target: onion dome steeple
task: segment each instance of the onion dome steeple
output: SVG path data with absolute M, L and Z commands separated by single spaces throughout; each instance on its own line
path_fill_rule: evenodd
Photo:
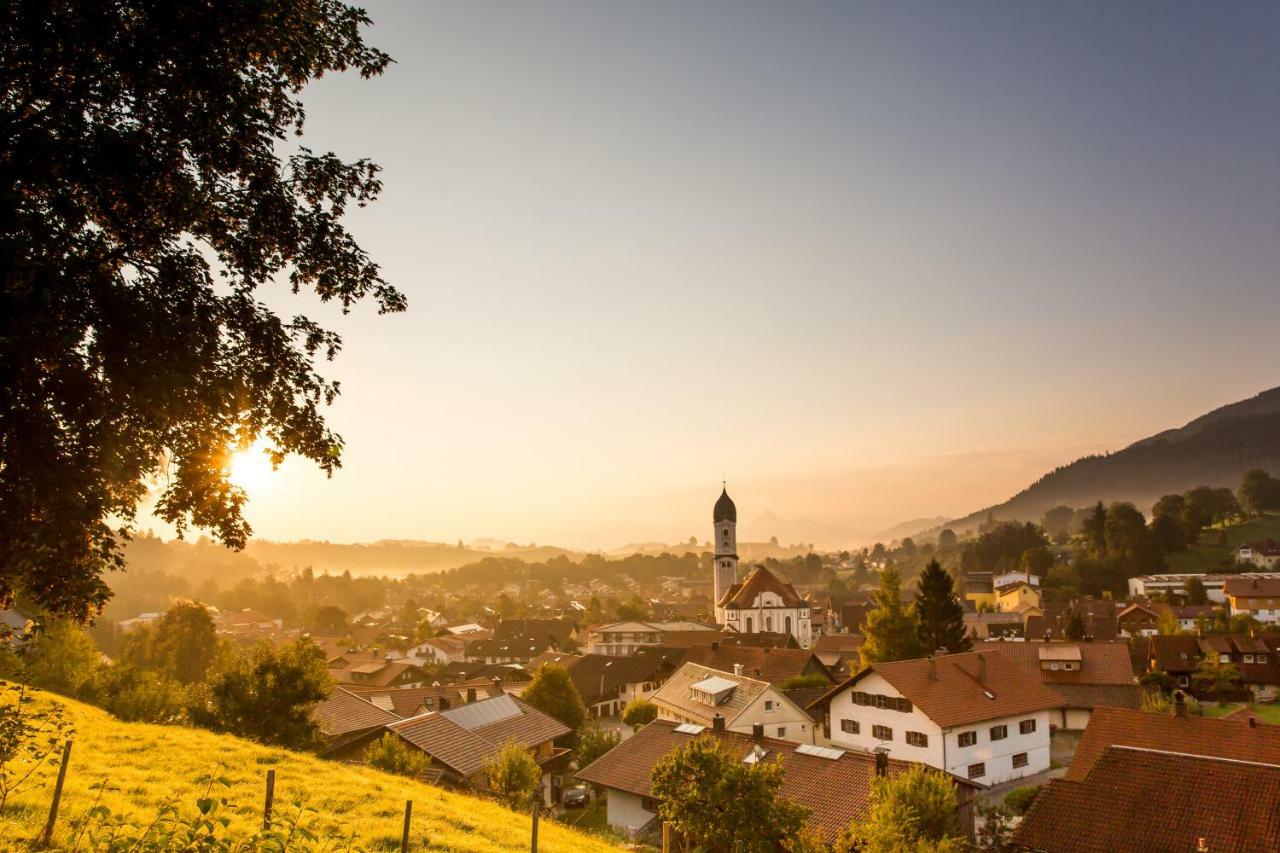
M 732 499 L 727 495 L 727 489 L 722 489 L 722 493 L 714 506 L 713 517 L 713 522 L 729 521 L 736 524 L 737 514 L 735 505 Z

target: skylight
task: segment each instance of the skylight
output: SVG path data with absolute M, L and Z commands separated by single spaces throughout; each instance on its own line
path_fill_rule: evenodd
M 705 730 L 705 726 L 687 723 L 679 725 L 674 728 L 674 731 L 682 734 L 695 735 L 699 734 Z
M 796 747 L 795 751 L 800 754 L 808 755 L 833 760 L 837 760 L 844 754 L 844 750 L 837 749 L 807 744 L 802 744 Z

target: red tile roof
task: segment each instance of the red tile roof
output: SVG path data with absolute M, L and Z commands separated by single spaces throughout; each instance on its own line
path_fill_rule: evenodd
M 1280 597 L 1280 578 L 1253 578 L 1240 577 L 1236 578 L 1228 578 L 1224 583 L 1224 592 L 1229 596 L 1250 598 L 1255 597 Z
M 766 681 L 776 686 L 791 677 L 814 673 L 830 676 L 826 668 L 811 651 L 799 649 L 780 649 L 722 645 L 718 648 L 696 647 L 687 649 L 684 660 L 717 670 L 733 672 L 735 663 L 742 666 L 744 675 Z
M 797 593 L 792 584 L 781 579 L 763 566 L 757 566 L 741 585 L 735 584 L 722 596 L 719 606 L 730 608 L 753 608 L 757 599 L 762 593 L 771 592 L 777 595 L 781 600 L 781 607 L 796 608 L 807 606 L 807 602 Z
M 1066 707 L 1089 708 L 1100 707 L 1117 707 L 1138 708 L 1141 704 L 1140 689 L 1136 681 L 1128 644 L 1121 642 L 1089 643 L 1060 643 L 1025 642 L 1021 643 L 992 643 L 987 646 L 1013 661 L 1027 673 L 1063 697 Z M 1069 651 L 1079 655 L 1079 666 L 1069 671 L 1061 668 L 1056 670 L 1042 668 L 1042 656 L 1058 654 Z
M 336 738 L 381 727 L 399 719 L 398 715 L 374 705 L 369 701 L 341 687 L 333 687 L 327 698 L 314 707 L 313 714 L 325 737 Z
M 1271 764 L 1280 764 L 1280 727 L 1263 725 L 1252 727 L 1245 721 L 1215 719 L 1189 715 L 1185 718 L 1128 709 L 1100 708 L 1093 713 L 1066 776 L 1069 780 L 1082 781 L 1108 746 L 1125 746 Z
M 1248 853 L 1280 850 L 1280 765 L 1268 764 L 1115 746 L 1107 748 L 1083 778 L 1054 780 L 1039 794 L 1014 834 L 1015 845 L 1046 853 L 1195 853 L 1199 848 L 1214 853 Z

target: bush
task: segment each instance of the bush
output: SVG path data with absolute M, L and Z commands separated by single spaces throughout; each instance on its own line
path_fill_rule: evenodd
M 779 685 L 779 689 L 784 691 L 796 689 L 815 688 L 825 688 L 832 685 L 831 680 L 818 672 L 806 675 L 800 675 L 791 677 L 785 680 Z
M 371 745 L 366 754 L 366 759 L 369 765 L 385 772 L 411 777 L 419 777 L 426 773 L 431 764 L 430 756 L 406 743 L 402 738 L 392 733 L 387 733 Z
M 629 702 L 624 709 L 621 721 L 637 730 L 657 718 L 657 707 L 647 699 L 637 698 Z
M 513 808 L 522 809 L 531 803 L 534 794 L 541 783 L 541 770 L 526 748 L 514 741 L 509 742 L 484 765 L 489 787 Z
M 1040 790 L 1040 786 L 1022 786 L 1014 789 L 1007 794 L 1004 801 L 1006 806 L 1018 815 L 1024 815 L 1028 812 Z
M 87 689 L 93 701 L 120 720 L 156 723 L 172 723 L 183 719 L 186 692 L 179 684 L 161 674 L 144 670 L 125 664 L 100 667 Z

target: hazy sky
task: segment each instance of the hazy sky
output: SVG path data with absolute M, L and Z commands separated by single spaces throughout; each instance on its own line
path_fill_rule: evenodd
M 594 547 L 707 535 L 721 476 L 728 478 L 746 541 L 807 528 L 751 524 L 766 511 L 837 538 L 872 533 L 908 517 L 961 514 L 1005 498 L 1054 465 L 1134 440 L 1280 382 L 1280 4 L 1100 3 L 510 2 L 369 2 L 370 40 L 397 60 L 381 79 L 327 78 L 307 90 L 307 145 L 380 162 L 386 187 L 381 201 L 350 219 L 357 236 L 411 301 L 407 315 L 377 318 L 370 306 L 335 321 L 347 348 L 331 371 L 345 391 L 329 417 L 348 442 L 344 470 L 331 482 L 295 461 L 255 493 L 248 515 L 263 538 L 497 538 Z

